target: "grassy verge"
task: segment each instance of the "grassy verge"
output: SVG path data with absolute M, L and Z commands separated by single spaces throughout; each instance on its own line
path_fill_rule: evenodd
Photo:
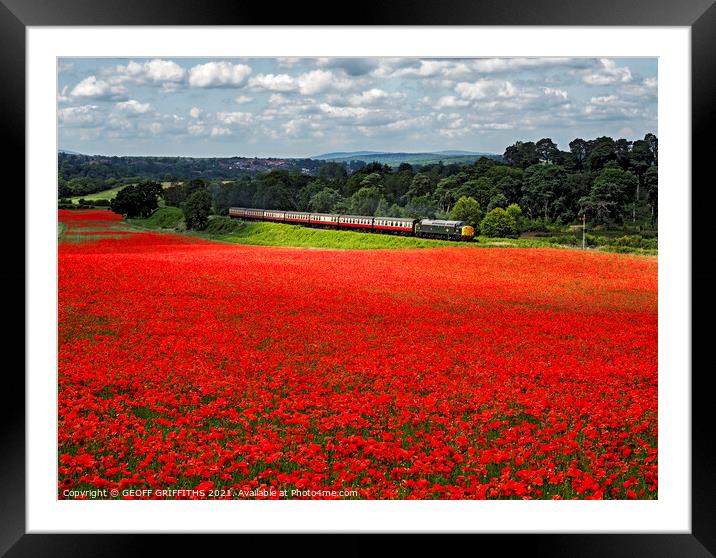
M 207 230 L 200 232 L 186 230 L 181 209 L 173 207 L 163 207 L 146 219 L 128 219 L 128 223 L 136 228 L 179 233 L 215 241 L 247 245 L 328 249 L 391 249 L 452 247 L 469 248 L 494 247 L 507 248 L 561 248 L 580 249 L 572 245 L 556 243 L 553 239 L 529 238 L 518 239 L 478 237 L 472 242 L 458 242 L 416 238 L 412 237 L 306 227 L 298 225 L 264 222 L 246 222 L 230 221 L 225 217 L 212 219 Z M 656 255 L 656 250 L 644 250 L 625 248 L 609 250 L 642 255 Z

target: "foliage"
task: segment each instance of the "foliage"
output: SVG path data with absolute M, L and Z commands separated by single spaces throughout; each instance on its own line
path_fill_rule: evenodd
M 130 222 L 149 228 L 168 229 L 179 229 L 181 224 L 183 223 L 184 216 L 182 208 L 166 206 L 158 209 L 148 217 L 143 219 L 135 219 Z
M 480 223 L 484 217 L 484 214 L 480 207 L 479 203 L 472 197 L 462 196 L 456 203 L 449 215 L 452 220 L 464 221 L 470 225 L 475 229 L 477 235 L 479 232 Z
M 617 168 L 604 168 L 595 179 L 588 196 L 581 198 L 579 202 L 582 209 L 598 223 L 607 223 L 622 222 L 625 211 L 625 207 L 628 201 L 633 200 L 639 180 L 631 173 Z
M 321 213 L 330 213 L 333 209 L 342 199 L 340 193 L 336 190 L 332 188 L 323 188 L 323 189 L 311 197 L 310 200 L 309 207 L 310 211 Z
M 246 225 L 245 222 L 225 216 L 216 216 L 209 220 L 204 230 L 207 233 L 215 235 L 224 235 L 238 232 L 244 229 Z
M 475 198 L 483 211 L 518 203 L 524 213 L 519 227 L 548 227 L 557 223 L 579 223 L 584 210 L 590 225 L 629 223 L 633 226 L 653 226 L 657 223 L 658 187 L 658 139 L 652 134 L 646 134 L 643 139 L 632 141 L 604 136 L 592 139 L 575 138 L 564 152 L 549 137 L 532 142 L 517 142 L 506 148 L 502 160 L 486 157 L 450 164 L 426 162 L 391 166 L 380 161 L 306 161 L 271 159 L 116 158 L 60 155 L 59 197 L 90 200 L 112 194 L 125 185 L 142 182 L 138 176 L 161 176 L 166 182 L 165 203 L 180 207 L 195 190 L 209 190 L 217 214 L 226 215 L 231 206 L 271 209 L 422 217 L 448 214 L 462 196 Z M 622 180 L 612 181 L 618 171 L 636 178 L 623 187 Z M 611 182 L 605 182 L 604 172 L 612 173 Z
M 110 205 L 111 210 L 116 213 L 128 217 L 147 217 L 158 208 L 158 204 L 159 198 L 163 196 L 163 191 L 161 185 L 156 182 L 147 180 L 135 185 L 129 185 L 118 191 L 115 197 L 111 200 Z
M 519 233 L 516 221 L 507 211 L 501 208 L 494 208 L 486 214 L 480 224 L 480 234 L 489 237 L 497 237 L 506 238 L 517 237 Z
M 208 220 L 212 210 L 212 197 L 207 190 L 202 189 L 193 193 L 182 206 L 183 213 L 187 228 L 194 230 L 202 230 L 207 226 Z

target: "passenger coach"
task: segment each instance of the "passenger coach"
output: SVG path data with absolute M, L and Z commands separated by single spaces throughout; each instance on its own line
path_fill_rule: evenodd
M 474 228 L 463 221 L 436 220 L 426 219 L 419 220 L 401 217 L 381 217 L 354 215 L 342 215 L 334 214 L 240 208 L 232 207 L 229 211 L 229 216 L 233 218 L 268 221 L 352 230 L 358 230 L 388 234 L 400 234 L 426 238 L 471 241 L 474 236 Z

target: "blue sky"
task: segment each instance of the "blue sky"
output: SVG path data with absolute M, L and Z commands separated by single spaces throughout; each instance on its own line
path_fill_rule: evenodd
M 154 59 L 64 58 L 58 60 L 58 148 L 90 154 L 127 155 L 170 155 L 204 157 L 249 156 L 305 157 L 331 151 L 375 150 L 416 152 L 459 149 L 500 153 L 515 141 L 533 141 L 550 136 L 564 151 L 574 137 L 589 139 L 603 135 L 637 140 L 649 132 L 657 134 L 657 59 L 523 58 L 420 59 L 416 58 L 334 58 Z

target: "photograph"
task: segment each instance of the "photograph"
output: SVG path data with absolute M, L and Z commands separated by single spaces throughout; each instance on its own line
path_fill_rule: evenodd
M 659 500 L 659 90 L 659 57 L 452 56 L 196 57 L 166 56 L 56 57 L 56 190 L 46 193 L 57 214 L 57 398 L 56 499 L 72 500 Z

